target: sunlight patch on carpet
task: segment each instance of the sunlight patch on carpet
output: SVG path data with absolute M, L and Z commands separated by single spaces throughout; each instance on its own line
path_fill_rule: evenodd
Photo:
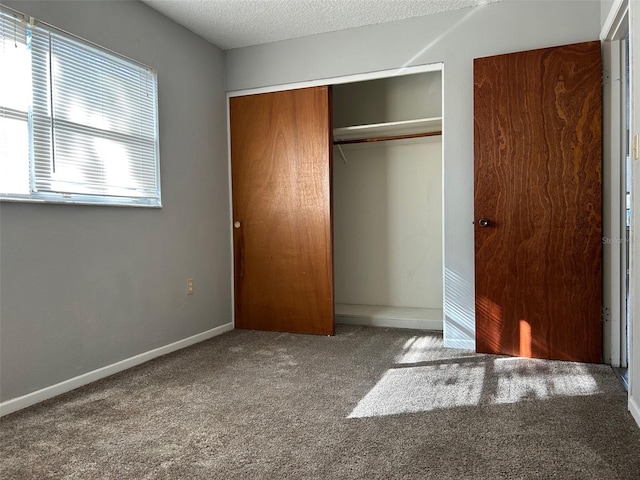
M 543 400 L 562 397 L 594 395 L 601 392 L 599 386 L 585 364 L 517 358 L 493 358 L 480 362 L 451 362 L 393 368 L 388 370 L 379 381 L 357 405 L 347 418 L 375 417 L 481 405 L 518 403 L 522 401 Z

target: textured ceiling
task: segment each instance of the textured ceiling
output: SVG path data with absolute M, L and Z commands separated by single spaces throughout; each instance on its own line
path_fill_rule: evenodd
M 376 24 L 496 2 L 502 0 L 142 0 L 149 6 L 223 49 L 229 49 L 361 26 Z

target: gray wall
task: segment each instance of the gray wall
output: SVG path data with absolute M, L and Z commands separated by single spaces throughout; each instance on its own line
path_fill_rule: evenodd
M 444 332 L 447 345 L 473 348 L 475 331 L 474 293 L 473 202 L 473 58 L 515 51 L 599 39 L 601 6 L 599 1 L 522 1 L 506 0 L 498 3 L 425 17 L 301 38 L 227 51 L 227 88 L 231 91 L 314 80 L 421 64 L 444 62 L 444 213 L 445 217 L 444 248 L 445 279 L 444 290 L 445 321 Z
M 614 3 L 614 0 L 601 0 L 601 27 L 603 26 L 606 19 Z
M 231 322 L 231 283 L 228 172 L 223 52 L 139 2 L 6 2 L 2 3 L 158 69 L 161 176 L 164 208 L 156 209 L 2 203 L 0 207 L 0 329 L 1 401 L 11 399 Z M 195 279 L 195 295 L 185 296 L 186 278 Z

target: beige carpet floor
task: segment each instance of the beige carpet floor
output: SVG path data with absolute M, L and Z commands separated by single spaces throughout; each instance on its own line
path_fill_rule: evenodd
M 0 419 L 0 477 L 4 479 L 511 479 L 640 479 L 640 430 L 626 408 L 626 394 L 611 369 L 606 366 L 479 355 L 466 350 L 444 349 L 440 334 L 414 330 L 339 326 L 335 338 L 236 330 Z

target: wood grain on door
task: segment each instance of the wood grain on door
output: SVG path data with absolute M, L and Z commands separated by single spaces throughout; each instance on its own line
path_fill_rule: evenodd
M 591 362 L 600 362 L 602 355 L 601 305 L 602 301 L 601 154 L 601 69 L 600 44 L 598 41 L 476 59 L 474 63 L 474 136 L 476 339 L 477 351 L 531 357 Z
M 230 98 L 230 106 L 235 299 L 235 324 L 236 328 L 333 335 L 334 331 L 331 204 L 331 143 L 330 87 L 311 88 Z

